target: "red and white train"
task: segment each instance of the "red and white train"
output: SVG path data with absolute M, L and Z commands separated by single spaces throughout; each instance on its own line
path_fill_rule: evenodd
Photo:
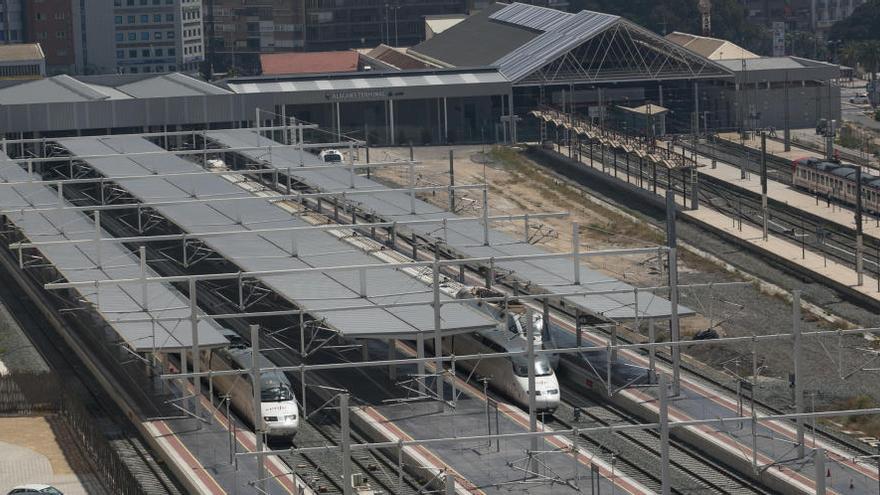
M 847 164 L 819 159 L 814 157 L 796 159 L 792 162 L 793 170 L 792 184 L 796 187 L 833 199 L 854 205 L 856 201 L 856 165 Z M 880 177 L 863 171 L 861 177 L 862 199 L 863 209 L 867 211 L 880 212 Z

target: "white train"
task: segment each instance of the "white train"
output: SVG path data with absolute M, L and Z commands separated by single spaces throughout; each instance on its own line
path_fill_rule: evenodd
M 507 329 L 502 323 L 494 329 L 458 335 L 445 339 L 445 351 L 459 355 L 498 352 L 525 351 L 527 346 L 528 325 L 533 325 L 534 330 L 535 350 L 542 349 L 543 344 L 539 325 L 543 323 L 541 315 L 531 311 L 515 301 L 507 306 L 510 312 Z M 487 358 L 479 361 L 469 360 L 459 362 L 462 367 L 490 380 L 489 385 L 524 407 L 528 407 L 528 367 L 529 361 L 526 355 L 509 357 Z M 538 354 L 534 360 L 536 403 L 537 410 L 552 413 L 560 404 L 560 387 L 549 357 L 545 354 Z M 505 318 L 503 309 L 493 304 L 479 304 L 475 306 L 503 322 Z M 457 296 L 461 298 L 469 298 L 475 295 L 492 296 L 482 288 L 464 288 Z
M 342 162 L 344 157 L 342 153 L 337 150 L 333 149 L 328 149 L 320 152 L 319 157 L 322 162 L 329 163 L 337 163 Z
M 300 419 L 297 401 L 289 380 L 283 372 L 263 372 L 260 378 L 262 429 L 271 437 L 293 437 L 298 429 Z M 253 411 L 253 392 L 250 373 L 239 375 L 222 375 L 213 377 L 214 389 L 219 395 L 229 395 L 232 409 L 252 426 L 256 427 Z M 234 345 L 228 348 L 222 348 L 202 353 L 202 366 L 215 371 L 235 369 L 250 369 L 252 358 L 252 348 Z M 275 366 L 261 354 L 259 365 L 262 368 Z

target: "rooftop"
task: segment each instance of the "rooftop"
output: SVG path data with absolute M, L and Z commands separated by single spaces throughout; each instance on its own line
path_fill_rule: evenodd
M 70 76 L 60 75 L 38 80 L 0 86 L 0 104 L 18 104 L 115 100 L 123 99 L 228 94 L 228 90 L 181 73 L 141 75 Z
M 519 85 L 578 82 L 613 82 L 641 80 L 730 77 L 730 72 L 712 61 L 618 16 L 585 10 L 573 13 L 521 3 L 497 3 L 410 49 L 410 53 L 439 65 L 461 67 L 494 66 L 511 82 Z
M 21 44 L 14 44 L 0 45 L 0 63 L 7 62 L 41 60 L 45 58 L 43 51 L 39 43 L 23 43 Z
M 490 16 L 506 7 L 506 4 L 496 3 L 409 50 L 447 66 L 470 67 L 492 65 L 495 61 L 516 48 L 540 35 L 540 31 L 513 24 L 494 21 Z
M 739 59 L 750 59 L 759 58 L 759 55 L 753 53 L 729 41 L 721 39 L 690 34 L 676 31 L 665 36 L 666 39 L 684 47 L 702 56 L 712 60 Z
M 449 15 L 441 15 L 425 16 L 426 36 L 430 33 L 429 37 L 441 33 L 464 20 L 467 16 L 463 14 L 453 14 Z
M 429 67 L 427 63 L 406 53 L 406 49 L 392 47 L 384 44 L 381 44 L 376 47 L 363 53 L 363 55 L 369 59 L 374 59 L 391 68 L 400 70 L 413 69 L 421 69 Z
M 330 51 L 326 52 L 297 52 L 262 54 L 259 56 L 263 74 L 270 75 L 345 72 L 356 72 L 358 68 L 358 53 L 354 51 Z

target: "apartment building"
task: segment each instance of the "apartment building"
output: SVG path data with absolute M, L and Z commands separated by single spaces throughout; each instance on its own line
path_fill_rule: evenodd
M 19 43 L 25 41 L 24 34 L 23 17 L 25 0 L 0 0 L 0 44 Z M 30 0 L 34 2 L 40 0 Z

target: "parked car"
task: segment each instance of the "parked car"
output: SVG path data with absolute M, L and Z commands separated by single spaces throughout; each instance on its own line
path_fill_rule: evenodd
M 49 485 L 43 484 L 28 484 L 15 487 L 10 491 L 6 495 L 64 495 L 61 491 Z
M 849 98 L 849 102 L 853 104 L 869 104 L 869 101 L 867 93 L 861 92 Z

